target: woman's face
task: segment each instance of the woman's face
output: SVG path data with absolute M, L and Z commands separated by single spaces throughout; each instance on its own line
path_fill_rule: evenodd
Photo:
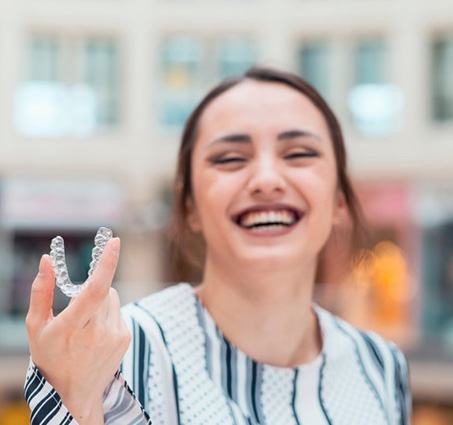
M 322 114 L 305 95 L 283 84 L 251 81 L 245 81 L 235 86 L 212 101 L 202 115 L 192 157 L 192 177 L 193 199 L 190 203 L 189 223 L 192 230 L 202 232 L 206 242 L 208 258 L 228 264 L 258 262 L 271 268 L 278 265 L 301 264 L 301 260 L 313 261 L 327 240 L 333 224 L 338 221 L 342 203 L 336 189 L 337 184 L 335 157 L 327 126 Z

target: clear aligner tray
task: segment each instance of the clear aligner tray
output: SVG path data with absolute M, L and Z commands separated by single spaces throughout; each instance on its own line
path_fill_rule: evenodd
M 64 246 L 64 241 L 60 235 L 52 239 L 50 247 L 51 248 L 50 255 L 51 257 L 56 280 L 56 284 L 67 297 L 74 297 L 80 294 L 80 293 L 86 285 L 87 281 L 80 284 L 74 284 L 70 279 L 67 267 Z M 113 234 L 111 229 L 104 227 L 100 227 L 97 232 L 94 240 L 95 245 L 92 251 L 92 260 L 89 267 L 88 276 L 91 276 L 98 263 L 107 242 L 112 238 Z

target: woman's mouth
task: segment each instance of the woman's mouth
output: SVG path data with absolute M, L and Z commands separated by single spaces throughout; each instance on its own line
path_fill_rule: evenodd
M 289 233 L 302 218 L 305 213 L 292 207 L 260 208 L 255 207 L 246 210 L 234 216 L 233 221 L 240 227 L 248 233 L 253 235 L 270 236 L 280 236 Z

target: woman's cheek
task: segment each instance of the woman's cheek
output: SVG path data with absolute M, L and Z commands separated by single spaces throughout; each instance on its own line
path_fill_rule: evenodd
M 326 164 L 320 164 L 319 166 L 307 168 L 302 171 L 299 176 L 299 181 L 302 187 L 305 187 L 305 191 L 318 199 L 322 200 L 329 199 L 334 197 L 334 191 L 336 183 L 336 178 L 331 167 Z
M 219 223 L 219 220 L 227 214 L 228 208 L 232 201 L 233 193 L 231 185 L 224 179 L 206 179 L 201 187 L 199 192 L 201 196 L 199 200 L 199 211 L 201 216 L 205 215 L 204 220 L 207 220 Z
M 241 190 L 241 182 L 242 180 L 239 175 L 232 173 L 226 173 L 221 175 L 216 175 L 210 176 L 204 180 L 202 190 L 207 192 L 207 196 L 209 196 L 209 198 L 221 203 L 223 202 L 227 203 L 232 201 L 234 196 Z

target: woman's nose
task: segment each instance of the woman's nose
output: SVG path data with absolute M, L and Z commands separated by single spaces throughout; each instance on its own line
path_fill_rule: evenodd
M 282 175 L 282 173 L 275 161 L 276 160 L 264 158 L 263 159 L 257 160 L 252 168 L 248 186 L 249 192 L 254 195 L 258 194 L 263 195 L 275 195 L 284 192 L 285 186 L 285 181 Z

